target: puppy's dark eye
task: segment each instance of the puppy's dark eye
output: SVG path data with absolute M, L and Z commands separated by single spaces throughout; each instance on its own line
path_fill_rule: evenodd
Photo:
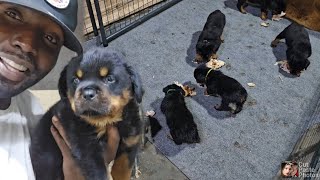
M 104 81 L 106 82 L 104 83 L 114 83 L 115 81 L 115 77 L 111 75 L 107 75 L 109 76 L 105 77 Z
M 80 81 L 79 78 L 74 78 L 73 81 L 73 82 L 76 86 Z

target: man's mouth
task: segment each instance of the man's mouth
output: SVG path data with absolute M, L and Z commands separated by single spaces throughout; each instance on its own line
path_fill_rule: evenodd
M 12 60 L 6 57 L 0 56 L 0 74 L 7 79 L 15 82 L 19 82 L 26 78 L 27 74 L 27 73 L 29 70 L 30 69 L 21 64 L 19 64 Z
M 28 70 L 28 68 L 22 65 L 18 64 L 13 61 L 9 59 L 4 57 L 0 57 L 4 63 L 8 65 L 15 70 L 22 72 L 24 72 Z

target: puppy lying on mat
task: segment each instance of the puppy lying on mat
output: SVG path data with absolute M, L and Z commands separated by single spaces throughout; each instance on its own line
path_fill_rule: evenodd
M 161 112 L 165 115 L 167 124 L 170 130 L 171 136 L 175 144 L 179 145 L 183 143 L 200 143 L 200 138 L 198 132 L 197 126 L 193 119 L 193 116 L 187 107 L 185 103 L 184 96 L 188 96 L 193 93 L 188 92 L 183 89 L 180 84 L 171 84 L 162 89 L 165 94 L 165 96 L 161 104 Z

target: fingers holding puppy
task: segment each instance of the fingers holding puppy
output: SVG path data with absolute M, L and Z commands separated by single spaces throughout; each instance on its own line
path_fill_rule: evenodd
M 68 142 L 66 134 L 63 127 L 62 126 L 62 125 L 59 120 L 56 116 L 53 116 L 52 120 L 53 126 L 51 127 L 51 131 L 59 147 L 62 148 L 64 148 L 64 143 L 70 150 L 70 143 Z M 61 147 L 60 146 L 61 144 Z
M 69 142 L 67 140 L 66 134 L 60 122 L 57 117 L 54 116 L 52 119 L 53 127 L 52 125 L 50 129 L 53 136 L 60 150 L 63 157 L 63 169 L 64 179 L 67 180 L 83 180 L 85 179 L 82 173 L 80 168 L 76 163 L 76 162 L 73 158 L 71 151 Z

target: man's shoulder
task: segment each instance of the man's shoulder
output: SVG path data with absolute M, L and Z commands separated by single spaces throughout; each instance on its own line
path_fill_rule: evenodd
M 29 90 L 27 90 L 14 97 L 14 99 L 11 105 L 16 106 L 20 109 L 18 110 L 24 114 L 28 114 L 30 112 L 35 115 L 43 114 L 44 110 L 39 101 Z
M 6 120 L 9 119 L 27 119 L 27 121 L 32 120 L 30 121 L 34 121 L 38 119 L 43 115 L 44 111 L 41 105 L 38 100 L 30 91 L 26 90 L 11 99 L 11 103 L 8 109 L 0 111 L 0 119 Z

